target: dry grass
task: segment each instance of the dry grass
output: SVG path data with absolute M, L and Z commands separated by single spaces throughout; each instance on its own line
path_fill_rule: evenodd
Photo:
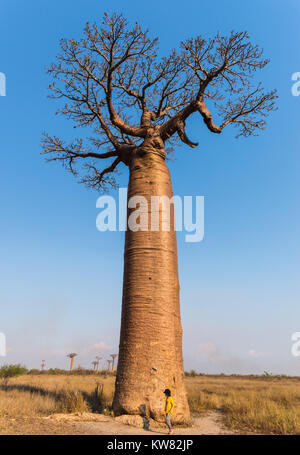
M 224 421 L 228 427 L 245 431 L 254 431 L 269 434 L 300 434 L 300 378 L 262 378 L 210 376 L 202 376 L 194 378 L 187 378 L 186 382 L 190 407 L 193 412 L 201 413 L 210 410 L 220 410 L 224 416 Z
M 21 417 L 26 416 L 30 417 L 38 415 L 48 415 L 55 412 L 55 408 L 56 404 L 55 400 L 49 396 L 43 396 L 39 394 L 28 393 L 18 390 L 10 390 L 5 392 L 1 390 L 0 393 L 0 418 L 15 418 L 16 416 Z
M 217 410 L 222 412 L 225 424 L 232 429 L 236 429 L 242 432 L 251 432 L 283 434 L 300 434 L 300 378 L 276 378 L 225 376 L 198 376 L 185 379 L 191 411 L 195 413 L 203 413 L 209 410 Z M 55 413 L 90 412 L 110 413 L 114 389 L 115 377 L 110 376 L 86 375 L 88 376 L 54 375 L 25 375 L 9 380 L 7 387 L 0 387 L 0 418 L 41 417 Z
M 32 417 L 44 416 L 56 413 L 91 412 L 107 412 L 111 405 L 114 389 L 114 377 L 106 377 L 95 375 L 81 376 L 61 375 L 55 376 L 54 375 L 25 375 L 10 379 L 7 385 L 4 384 L 0 389 L 0 417 Z

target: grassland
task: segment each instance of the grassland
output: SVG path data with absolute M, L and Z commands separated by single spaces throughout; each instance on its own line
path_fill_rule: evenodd
M 256 432 L 264 434 L 300 434 L 300 378 L 278 377 L 213 376 L 203 375 L 185 378 L 188 398 L 193 415 L 201 415 L 212 410 L 219 412 L 227 428 L 237 430 L 241 433 L 246 432 Z M 58 375 L 42 374 L 36 375 L 26 374 L 2 382 L 0 389 L 0 418 L 2 422 L 34 418 L 39 418 L 58 413 L 91 412 L 109 414 L 113 397 L 115 376 L 109 375 L 105 376 L 96 374 L 82 375 Z
M 300 378 L 272 377 L 211 376 L 201 376 L 194 378 L 187 378 L 186 383 L 191 412 L 201 413 L 211 410 L 217 410 L 221 412 L 225 423 L 228 428 L 244 431 L 251 431 L 266 434 L 300 434 Z
M 26 374 L 9 380 L 2 384 L 0 391 L 0 417 L 22 417 L 47 416 L 56 413 L 91 412 L 108 412 L 112 402 L 114 387 L 114 376 L 110 375 L 105 376 L 101 375 L 50 375 L 46 374 L 34 375 Z

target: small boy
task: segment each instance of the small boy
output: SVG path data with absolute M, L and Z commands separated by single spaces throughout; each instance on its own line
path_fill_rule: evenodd
M 171 423 L 171 415 L 172 415 L 175 404 L 173 398 L 171 397 L 171 393 L 170 389 L 165 389 L 164 391 L 165 397 L 166 395 L 165 412 L 166 416 L 165 421 L 169 429 L 169 434 L 173 434 L 173 431 Z

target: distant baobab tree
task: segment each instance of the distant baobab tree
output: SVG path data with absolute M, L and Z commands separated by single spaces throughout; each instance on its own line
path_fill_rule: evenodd
M 45 368 L 45 360 L 42 360 L 41 367 L 41 371 L 43 372 Z
M 91 362 L 94 368 L 92 369 L 95 371 L 97 371 L 97 367 L 98 363 L 96 359 L 95 361 Z
M 115 363 L 115 358 L 116 358 L 118 354 L 111 354 L 112 360 L 112 373 L 114 371 Z
M 97 356 L 95 357 L 97 361 L 97 372 L 99 369 L 99 363 L 102 358 L 103 357 Z
M 122 166 L 129 169 L 128 200 L 133 196 L 143 196 L 148 203 L 148 221 L 151 216 L 151 197 L 172 198 L 172 185 L 166 161 L 167 147 L 182 143 L 194 148 L 199 145 L 187 137 L 186 122 L 195 113 L 204 123 L 201 135 L 208 131 L 219 136 L 229 124 L 237 129 L 237 136 L 251 136 L 264 129 L 267 115 L 275 108 L 276 91 L 265 92 L 260 83 L 256 84 L 253 75 L 268 63 L 257 46 L 251 43 L 247 32 L 232 32 L 227 36 L 217 35 L 213 38 L 205 39 L 200 36 L 182 41 L 178 49 L 159 60 L 158 53 L 158 39 L 153 39 L 137 23 L 131 27 L 123 16 L 105 14 L 102 26 L 86 24 L 82 39 L 62 39 L 57 61 L 47 69 L 54 81 L 50 85 L 51 97 L 64 100 L 58 112 L 74 122 L 74 127 L 86 127 L 88 131 L 86 142 L 81 137 L 68 144 L 56 136 L 44 135 L 43 148 L 48 160 L 59 161 L 75 176 L 88 186 L 101 191 L 117 185 L 115 178 Z M 153 419 L 162 415 L 162 389 L 171 388 L 176 404 L 173 422 L 188 421 L 190 414 L 183 382 L 182 333 L 180 313 L 176 234 L 174 227 L 174 205 L 171 203 L 171 229 L 163 230 L 161 220 L 155 230 L 127 230 L 125 236 L 124 273 L 122 310 L 118 366 L 113 407 L 115 414 L 140 414 L 140 405 L 145 405 Z M 129 207 L 127 213 L 128 220 L 135 208 Z M 222 141 L 213 145 L 222 151 Z M 197 175 L 191 169 L 189 179 Z
M 111 371 L 111 366 L 112 360 L 107 360 L 107 366 L 108 364 L 107 369 L 108 372 Z
M 70 372 L 73 371 L 74 361 L 74 357 L 78 356 L 77 355 L 77 353 L 70 353 L 66 356 L 69 357 L 71 359 L 70 366 Z

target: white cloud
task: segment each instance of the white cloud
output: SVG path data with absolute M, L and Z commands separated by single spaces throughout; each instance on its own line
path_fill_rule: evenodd
M 203 343 L 198 344 L 196 348 L 196 357 L 198 357 L 198 368 L 202 371 L 210 371 L 211 368 L 216 369 L 220 371 L 225 371 L 230 372 L 242 368 L 243 361 L 237 356 L 233 355 L 229 352 L 224 352 L 219 348 L 211 341 L 208 341 Z
M 260 352 L 253 349 L 250 349 L 248 352 L 249 356 L 255 358 L 265 357 L 269 355 L 268 353 L 264 352 Z
M 88 352 L 105 351 L 106 351 L 112 348 L 103 341 L 101 341 L 97 343 L 88 347 L 85 351 Z

